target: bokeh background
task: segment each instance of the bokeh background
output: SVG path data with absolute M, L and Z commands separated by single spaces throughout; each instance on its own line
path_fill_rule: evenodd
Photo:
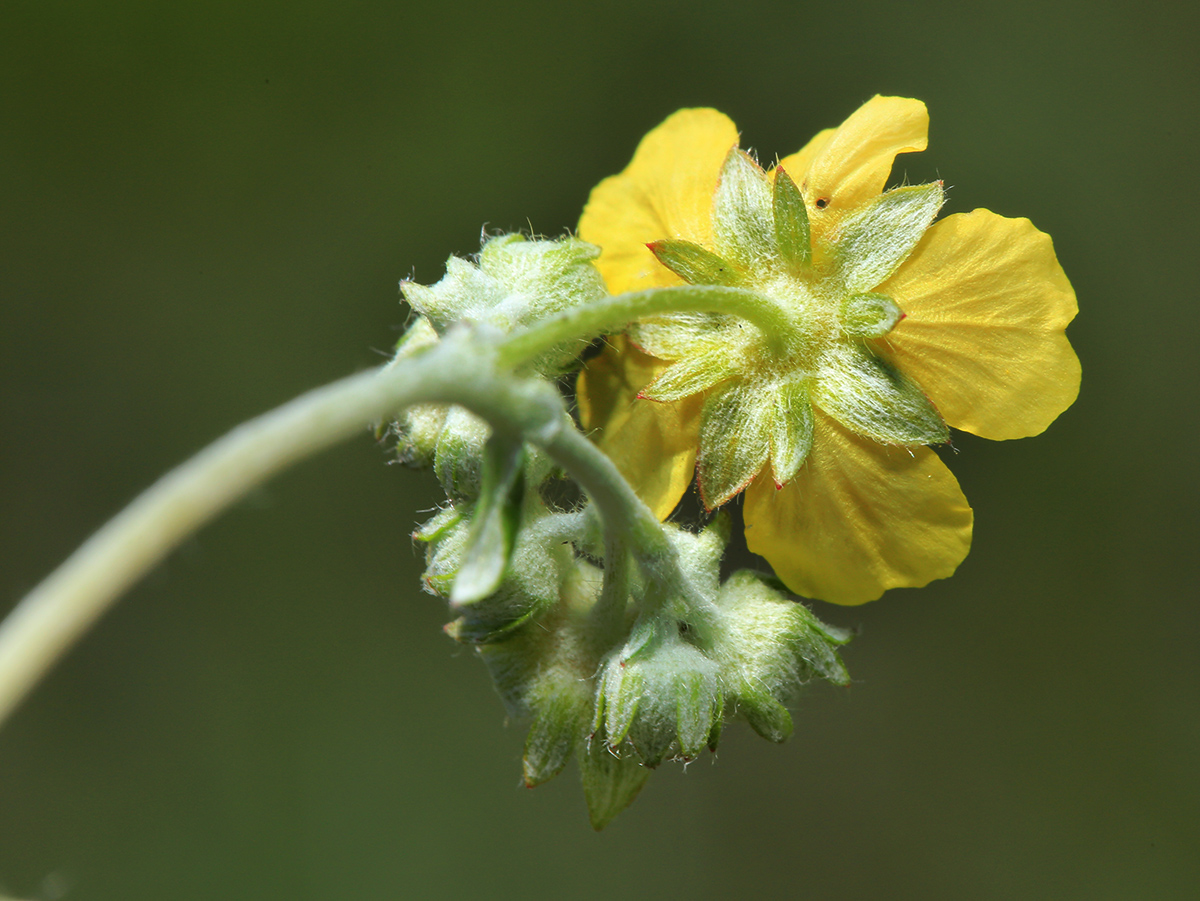
M 107 616 L 0 732 L 0 890 L 36 899 L 821 897 L 844 899 L 1179 899 L 1200 897 L 1200 641 L 1197 425 L 1197 13 L 1186 3 L 732 2 L 482 3 L 7 0 L 0 14 L 0 610 L 6 609 L 142 487 L 234 424 L 326 381 L 378 363 L 405 321 L 397 279 L 438 280 L 447 254 L 475 251 L 482 225 L 556 235 L 573 226 L 592 184 L 623 168 L 642 134 L 679 106 L 712 105 L 730 114 L 764 159 L 789 153 L 877 92 L 923 98 L 933 114 L 929 151 L 901 158 L 895 175 L 951 184 L 947 213 L 984 206 L 1051 232 L 1083 310 L 1069 332 L 1085 367 L 1080 400 L 1039 439 L 995 444 L 960 434 L 952 465 L 977 511 L 975 549 L 954 579 L 854 609 L 817 605 L 824 619 L 862 630 L 845 655 L 857 682 L 849 690 L 814 689 L 796 711 L 797 734 L 782 747 L 732 727 L 717 758 L 658 771 L 638 802 L 601 835 L 589 829 L 575 769 L 532 793 L 518 786 L 522 728 L 508 723 L 481 664 L 442 634 L 443 605 L 418 591 L 419 562 L 407 534 L 437 499 L 431 476 L 392 465 L 367 435 L 276 479 L 183 547 Z

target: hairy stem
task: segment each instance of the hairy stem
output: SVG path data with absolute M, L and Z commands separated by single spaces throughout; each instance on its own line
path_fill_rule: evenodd
M 452 337 L 423 355 L 350 377 L 315 390 L 238 427 L 159 480 L 83 544 L 71 557 L 24 598 L 0 625 L 0 724 L 5 720 L 56 660 L 128 589 L 184 539 L 254 487 L 295 462 L 360 432 L 364 427 L 418 403 L 454 403 L 503 428 L 521 433 L 527 441 L 539 445 L 580 483 L 601 512 L 610 546 L 617 536 L 639 549 L 639 558 L 650 571 L 673 565 L 674 555 L 661 526 L 620 475 L 612 462 L 572 426 L 554 389 L 545 382 L 521 380 L 496 372 L 494 348 Z
M 0 625 L 0 719 L 1 723 L 59 656 L 85 632 L 113 601 L 194 531 L 261 482 L 295 462 L 357 433 L 369 422 L 408 404 L 418 385 L 379 378 L 376 370 L 355 375 L 315 390 L 238 427 L 159 480 L 84 543 L 69 559 L 27 595 Z
M 722 313 L 737 316 L 756 326 L 771 339 L 796 333 L 796 325 L 788 311 L 764 295 L 746 289 L 720 286 L 683 285 L 610 296 L 600 301 L 568 309 L 533 325 L 509 338 L 501 349 L 500 363 L 504 366 L 515 366 L 535 358 L 557 346 L 573 341 L 588 341 L 597 336 L 622 330 L 629 323 L 644 317 L 690 312 Z
M 787 311 L 757 293 L 729 287 L 681 286 L 619 295 L 560 313 L 513 335 L 493 348 L 450 349 L 449 341 L 428 354 L 344 379 L 313 391 L 240 426 L 158 481 L 89 539 L 70 558 L 20 602 L 0 626 L 0 724 L 59 657 L 126 590 L 189 535 L 250 490 L 287 466 L 353 435 L 363 427 L 417 403 L 457 403 L 494 424 L 520 432 L 526 440 L 539 444 L 576 479 L 602 513 L 613 567 L 606 578 L 605 617 L 619 617 L 627 579 L 626 555 L 630 551 L 651 579 L 681 585 L 673 549 L 656 518 L 636 496 L 609 459 L 569 424 L 558 405 L 529 395 L 531 382 L 519 387 L 496 372 L 524 364 L 556 346 L 617 330 L 639 317 L 684 312 L 711 312 L 738 315 L 770 335 L 790 332 L 792 324 Z M 481 352 L 486 349 L 495 357 L 482 372 Z

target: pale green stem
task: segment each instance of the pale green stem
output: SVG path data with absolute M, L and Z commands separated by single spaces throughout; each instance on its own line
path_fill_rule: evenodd
M 625 614 L 628 604 L 631 584 L 631 554 L 626 541 L 618 534 L 610 532 L 606 537 L 604 563 L 604 579 L 599 597 L 589 613 L 591 628 L 587 631 L 596 649 L 607 649 L 615 642 L 624 625 Z
M 159 480 L 84 543 L 69 559 L 27 595 L 0 625 L 0 719 L 1 723 L 59 656 L 85 632 L 110 604 L 185 538 L 256 485 L 295 462 L 361 431 L 365 424 L 407 404 L 418 386 L 380 378 L 373 370 L 319 388 L 238 427 Z
M 449 348 L 449 341 L 418 357 L 366 372 L 321 387 L 238 427 L 159 480 L 83 544 L 71 557 L 24 598 L 0 625 L 0 724 L 6 719 L 48 669 L 121 595 L 185 538 L 255 486 L 295 462 L 360 432 L 366 424 L 392 416 L 415 403 L 456 403 L 489 420 L 520 430 L 531 443 L 539 444 L 576 479 L 597 505 L 608 533 L 627 536 L 645 550 L 645 565 L 652 569 L 672 566 L 674 556 L 660 525 L 607 458 L 570 424 L 554 391 L 544 382 L 516 382 L 498 376 L 484 347 Z
M 492 369 L 485 373 L 459 359 L 434 369 L 435 353 L 348 378 L 315 390 L 237 428 L 158 481 L 93 536 L 17 605 L 0 626 L 0 724 L 4 721 L 50 667 L 116 599 L 185 538 L 255 486 L 286 467 L 357 433 L 365 424 L 390 416 L 412 404 L 426 402 L 459 403 L 487 420 L 510 423 L 543 448 L 576 478 L 603 515 L 609 552 L 620 559 L 630 548 L 651 579 L 683 586 L 672 549 L 660 524 L 607 458 L 560 416 L 556 425 L 544 419 L 546 407 L 513 400 Z M 507 338 L 497 349 L 499 368 L 520 366 L 558 345 L 614 331 L 643 316 L 684 312 L 710 312 L 737 315 L 771 335 L 789 334 L 795 326 L 785 309 L 761 295 L 744 289 L 709 286 L 681 286 L 619 295 L 560 313 Z M 620 613 L 615 597 L 625 593 L 611 577 L 604 615 L 611 619 Z
M 629 323 L 645 317 L 688 312 L 707 312 L 734 315 L 755 325 L 771 340 L 781 340 L 796 333 L 797 323 L 785 308 L 765 295 L 741 288 L 717 286 L 684 285 L 609 296 L 594 302 L 571 308 L 533 324 L 506 340 L 501 350 L 500 362 L 502 366 L 515 366 L 532 359 L 560 345 L 622 330 Z

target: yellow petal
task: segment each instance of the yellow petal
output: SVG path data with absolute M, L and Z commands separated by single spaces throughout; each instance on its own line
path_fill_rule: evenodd
M 700 395 L 672 403 L 660 403 L 637 397 L 638 393 L 668 365 L 636 349 L 622 336 L 615 336 L 606 350 L 589 362 L 579 376 L 576 390 L 580 418 L 585 430 L 599 429 L 592 439 L 614 462 L 638 495 L 661 520 L 668 517 L 692 482 L 699 438 Z
M 779 161 L 779 167 L 783 168 L 798 186 L 806 180 L 809 168 L 813 160 L 838 130 L 831 128 L 822 130 L 799 151 L 786 157 Z
M 789 588 L 801 595 L 842 604 L 858 604 L 878 598 L 889 587 L 918 587 L 952 574 L 969 550 L 972 530 L 972 512 L 955 479 L 934 452 L 925 447 L 909 448 L 881 445 L 847 431 L 817 411 L 813 450 L 796 478 L 778 490 L 766 472 L 747 490 L 744 510 L 748 548 L 765 557 Z
M 708 246 L 712 239 L 711 208 L 721 166 L 731 148 L 739 141 L 733 121 L 713 109 L 687 109 L 676 112 L 642 139 L 629 166 L 621 173 L 604 180 L 592 191 L 579 224 L 579 237 L 604 249 L 597 264 L 612 294 L 680 283 L 680 279 L 656 260 L 645 245 L 661 239 L 681 239 Z
M 876 96 L 862 106 L 843 123 L 815 155 L 803 178 L 806 199 L 827 198 L 829 212 L 850 209 L 882 192 L 898 153 L 920 151 L 926 149 L 929 118 L 925 104 L 917 99 Z
M 783 159 L 780 163 L 802 190 L 810 216 L 814 247 L 832 232 L 845 214 L 881 193 L 898 153 L 924 150 L 927 146 L 928 112 L 923 102 L 912 99 L 876 96 L 863 105 L 836 129 L 822 131 L 799 152 Z
M 1055 256 L 1051 239 L 1025 219 L 1007 219 L 984 209 L 948 217 L 934 225 L 902 267 L 879 291 L 891 297 L 907 315 L 878 345 L 881 351 L 922 387 L 950 425 L 992 439 L 1018 438 L 1040 433 L 1077 398 L 1081 366 L 1063 331 L 1078 311 L 1074 292 Z

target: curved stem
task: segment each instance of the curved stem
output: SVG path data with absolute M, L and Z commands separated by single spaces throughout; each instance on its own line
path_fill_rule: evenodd
M 604 578 L 599 597 L 589 613 L 589 619 L 594 628 L 589 630 L 593 637 L 596 649 L 608 648 L 614 643 L 622 628 L 629 599 L 631 579 L 631 557 L 629 549 L 620 536 L 610 533 L 605 543 Z
M 545 382 L 518 381 L 497 374 L 491 349 L 450 337 L 423 355 L 359 374 L 319 388 L 238 427 L 159 480 L 96 533 L 16 606 L 0 626 L 0 724 L 4 721 L 51 666 L 121 595 L 185 538 L 261 482 L 295 462 L 360 432 L 365 426 L 417 403 L 455 403 L 486 419 L 522 433 L 568 470 L 595 502 L 603 518 L 610 545 L 615 534 L 634 541 L 644 552 L 638 558 L 651 571 L 670 566 L 675 557 L 661 526 L 620 475 L 610 460 L 571 425 L 556 391 Z
M 791 335 L 797 330 L 793 318 L 784 307 L 762 294 L 742 288 L 718 286 L 683 285 L 610 296 L 601 301 L 571 308 L 532 325 L 508 338 L 499 349 L 501 366 L 516 366 L 535 358 L 559 345 L 621 330 L 629 323 L 643 317 L 689 312 L 721 313 L 738 316 L 757 326 L 768 336 Z
M 287 466 L 358 432 L 369 422 L 407 403 L 416 386 L 378 379 L 377 371 L 368 371 L 319 388 L 238 427 L 159 480 L 85 542 L 75 553 L 20 602 L 0 625 L 0 719 L 1 723 L 56 659 L 126 590 L 186 537 L 255 486 Z

